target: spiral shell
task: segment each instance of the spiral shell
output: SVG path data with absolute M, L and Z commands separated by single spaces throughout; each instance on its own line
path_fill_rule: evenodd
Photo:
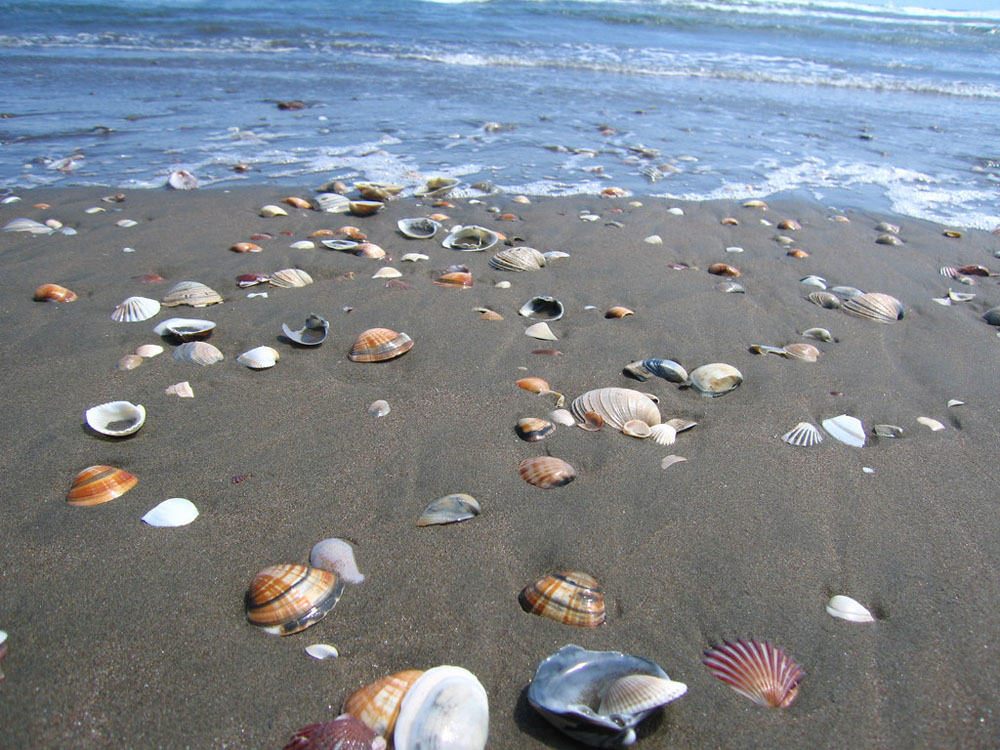
M 572 571 L 570 572 L 557 572 L 544 577 L 524 588 L 519 595 L 519 602 L 524 611 L 573 626 L 591 628 L 596 627 L 604 622 L 606 617 L 603 595 L 596 580 L 586 573 Z
M 345 583 L 334 573 L 300 564 L 280 564 L 263 569 L 252 580 L 245 599 L 247 621 L 273 635 L 287 635 L 301 631 L 323 618 L 335 605 L 340 597 Z
M 423 673 L 423 670 L 406 670 L 382 678 L 354 692 L 344 702 L 342 710 L 360 719 L 378 735 L 389 738 L 392 734 L 399 711 L 399 706 L 404 694 Z
M 104 503 L 123 495 L 137 483 L 137 477 L 126 470 L 104 465 L 93 465 L 79 472 L 75 478 L 67 497 L 67 502 L 72 505 L 79 506 L 90 506 Z
M 562 459 L 548 456 L 540 456 L 523 460 L 519 465 L 518 470 L 520 476 L 528 483 L 543 489 L 549 489 L 564 486 L 575 479 L 576 473 L 572 466 Z
M 358 337 L 348 356 L 354 362 L 377 362 L 389 360 L 402 355 L 411 349 L 414 343 L 406 333 L 398 333 L 388 328 L 373 328 L 365 331 Z
M 34 300 L 39 301 L 72 302 L 78 300 L 78 295 L 69 289 L 60 285 L 51 283 L 46 283 L 37 287 L 34 293 Z
M 594 412 L 602 416 L 605 423 L 621 431 L 627 422 L 638 419 L 650 426 L 659 424 L 661 420 L 659 410 L 655 403 L 646 395 L 630 389 L 611 387 L 588 391 L 574 400 L 571 405 L 571 411 L 579 422 L 585 422 L 587 412 Z

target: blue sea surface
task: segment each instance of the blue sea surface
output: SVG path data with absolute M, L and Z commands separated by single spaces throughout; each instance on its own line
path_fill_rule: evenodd
M 636 193 L 691 199 L 763 197 L 790 192 L 832 205 L 894 212 L 958 226 L 994 229 L 1000 218 L 1000 13 L 898 9 L 817 0 L 488 0 L 477 2 L 382 0 L 350 4 L 316 0 L 267 4 L 245 0 L 14 1 L 0 3 L 0 189 L 8 192 L 35 186 L 107 185 L 120 188 L 161 187 L 171 171 L 182 167 L 197 175 L 203 187 L 243 183 L 319 187 L 331 179 L 391 181 L 416 186 L 432 174 L 459 177 L 465 185 L 488 182 L 508 192 L 539 194 L 596 193 L 611 185 Z M 301 109 L 278 108 L 294 100 Z

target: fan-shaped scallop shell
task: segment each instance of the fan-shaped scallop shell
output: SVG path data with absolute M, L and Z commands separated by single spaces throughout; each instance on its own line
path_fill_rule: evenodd
M 388 328 L 373 328 L 365 331 L 358 337 L 349 355 L 349 359 L 356 362 L 374 362 L 385 361 L 400 356 L 413 347 L 413 340 L 405 333 L 398 333 Z
M 586 573 L 572 571 L 551 573 L 524 588 L 519 595 L 519 602 L 524 611 L 573 626 L 592 628 L 602 624 L 606 619 L 604 598 L 596 579 Z
M 418 678 L 423 674 L 423 670 L 406 670 L 382 678 L 354 692 L 344 702 L 342 710 L 358 718 L 380 736 L 391 737 L 394 729 L 400 703 L 404 695 Z
M 173 356 L 175 360 L 188 362 L 204 366 L 210 365 L 223 360 L 224 356 L 220 350 L 213 345 L 202 341 L 195 341 L 182 344 L 175 349 Z
M 517 272 L 539 270 L 547 264 L 544 255 L 534 248 L 526 246 L 515 246 L 517 247 L 506 248 L 496 253 L 490 260 L 489 265 L 497 270 Z
M 283 750 L 385 750 L 387 741 L 380 737 L 361 721 L 350 714 L 343 714 L 335 719 L 309 725 L 298 730 L 290 739 Z
M 223 302 L 223 298 L 214 290 L 202 283 L 194 281 L 182 281 L 175 285 L 161 300 L 162 304 L 167 307 L 186 305 L 194 307 L 203 307 Z
M 845 301 L 842 305 L 842 309 L 850 314 L 885 323 L 893 323 L 903 318 L 904 314 L 904 309 L 901 302 L 888 294 L 873 292 L 860 295 Z
M 493 231 L 477 225 L 456 226 L 442 242 L 444 247 L 464 251 L 484 251 L 496 245 L 500 240 L 499 235 Z
M 149 319 L 159 313 L 161 307 L 160 303 L 153 299 L 137 296 L 127 298 L 118 305 L 111 314 L 112 321 L 121 322 L 137 322 Z
M 801 447 L 809 447 L 822 442 L 823 436 L 817 427 L 807 422 L 800 422 L 791 430 L 780 437 L 783 441 L 791 445 Z
M 71 290 L 58 284 L 46 283 L 36 288 L 33 298 L 38 301 L 72 302 L 78 300 L 78 295 Z
M 627 422 L 638 419 L 651 426 L 661 423 L 661 417 L 657 405 L 645 394 L 629 389 L 612 387 L 589 391 L 578 397 L 573 401 L 570 408 L 578 422 L 585 422 L 587 412 L 594 412 L 602 416 L 604 422 L 621 431 Z
M 431 239 L 441 227 L 441 223 L 432 219 L 423 217 L 416 218 L 405 218 L 397 221 L 397 228 L 404 236 L 414 239 Z
M 301 631 L 323 618 L 334 606 L 340 598 L 344 585 L 343 581 L 334 573 L 300 564 L 280 564 L 263 569 L 253 578 L 246 596 L 246 615 L 249 622 L 271 634 L 286 635 Z
M 269 283 L 274 286 L 282 288 L 291 288 L 302 287 L 314 282 L 312 278 L 305 270 L 294 268 L 289 268 L 276 271 L 269 276 Z
M 519 475 L 528 483 L 543 489 L 549 489 L 564 486 L 575 479 L 576 473 L 572 466 L 562 459 L 549 456 L 540 456 L 526 459 L 520 462 L 518 469 Z
M 125 470 L 105 465 L 93 465 L 79 472 L 75 478 L 67 497 L 67 502 L 72 505 L 81 506 L 90 506 L 104 503 L 123 495 L 137 483 L 137 477 Z
M 715 647 L 704 652 L 703 662 L 715 676 L 723 681 L 737 692 L 762 706 L 779 707 L 788 707 L 796 698 L 799 683 L 804 676 L 804 672 L 798 664 L 781 649 L 765 642 L 738 639 L 736 643 L 725 642 L 724 647 Z

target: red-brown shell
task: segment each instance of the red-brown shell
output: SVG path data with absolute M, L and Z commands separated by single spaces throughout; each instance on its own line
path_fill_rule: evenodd
M 126 470 L 104 465 L 93 465 L 81 471 L 75 478 L 67 497 L 67 503 L 78 506 L 90 506 L 104 503 L 123 495 L 137 483 L 137 477 Z
M 564 460 L 549 456 L 540 456 L 523 460 L 518 467 L 519 474 L 526 482 L 543 489 L 549 489 L 564 486 L 575 479 L 576 473 L 572 466 Z
M 359 719 L 349 714 L 344 714 L 333 720 L 309 725 L 298 730 L 285 746 L 283 750 L 384 750 L 387 743 Z
M 529 376 L 515 381 L 515 385 L 525 390 L 537 393 L 548 392 L 550 389 L 549 383 L 540 377 Z
M 344 584 L 341 578 L 332 572 L 300 564 L 280 564 L 263 569 L 252 580 L 245 601 L 247 621 L 273 634 L 288 635 L 303 630 L 323 618 L 339 600 Z
M 374 362 L 385 361 L 400 356 L 411 349 L 414 343 L 406 333 L 398 333 L 388 328 L 373 328 L 363 332 L 356 341 L 349 355 L 349 359 L 356 362 Z
M 34 293 L 34 299 L 38 301 L 72 302 L 78 300 L 78 295 L 69 289 L 57 284 L 49 283 L 38 286 Z
M 568 625 L 591 628 L 596 627 L 605 621 L 605 608 L 603 595 L 596 580 L 586 573 L 574 571 L 570 572 L 558 572 L 545 576 L 522 590 L 519 596 L 519 602 L 524 611 L 551 619 Z

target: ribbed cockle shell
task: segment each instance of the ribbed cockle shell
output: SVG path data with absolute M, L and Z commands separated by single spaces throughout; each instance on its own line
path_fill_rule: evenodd
M 526 482 L 543 489 L 549 489 L 564 486 L 575 479 L 576 473 L 572 466 L 562 459 L 549 456 L 540 456 L 526 459 L 521 462 L 518 468 L 519 474 Z
M 398 333 L 388 328 L 373 328 L 365 331 L 358 337 L 349 355 L 349 359 L 356 362 L 374 362 L 385 361 L 399 356 L 407 352 L 414 345 L 412 340 L 406 333 Z

